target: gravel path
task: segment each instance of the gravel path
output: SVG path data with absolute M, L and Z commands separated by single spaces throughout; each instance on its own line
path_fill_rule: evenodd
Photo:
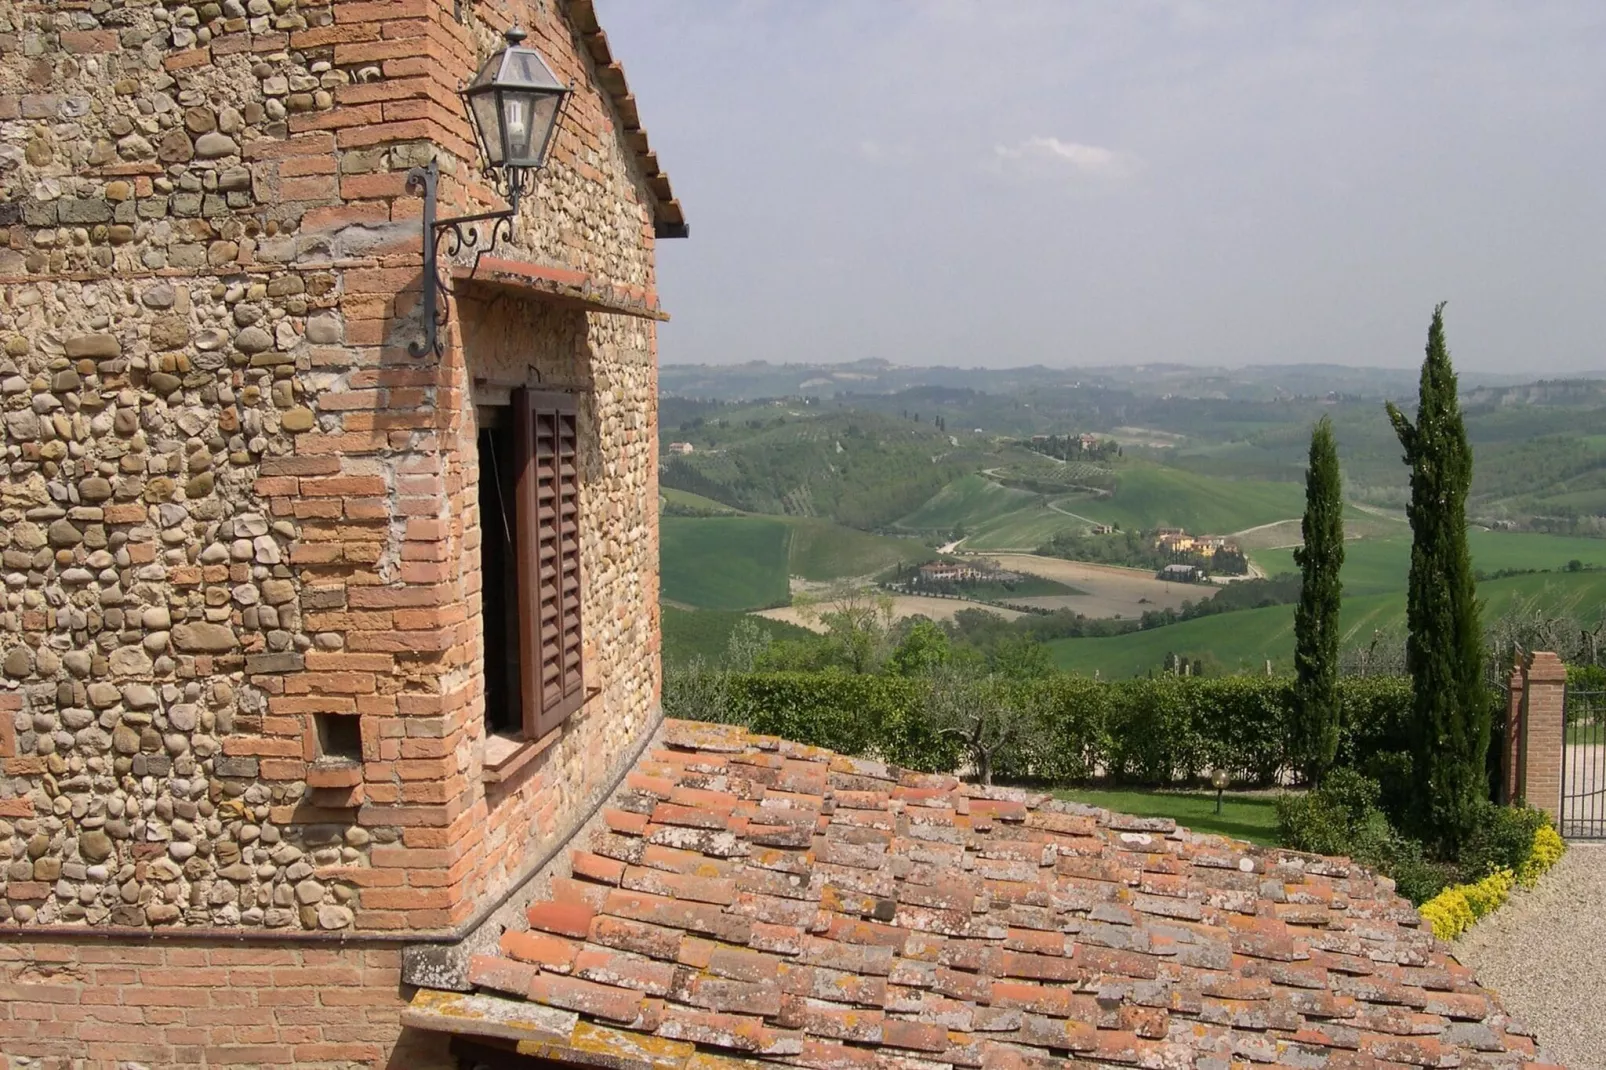
M 1542 1056 L 1574 1070 L 1606 1070 L 1606 845 L 1574 845 L 1532 891 L 1518 890 L 1506 905 L 1473 927 L 1452 946 L 1458 960 L 1475 970 L 1481 983 L 1497 991 L 1509 1013 L 1537 1030 Z

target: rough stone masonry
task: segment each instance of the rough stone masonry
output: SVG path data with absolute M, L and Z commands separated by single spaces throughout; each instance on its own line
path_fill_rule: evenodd
M 0 1 L 0 567 L 0 938 L 67 927 L 348 931 L 449 929 L 507 886 L 597 787 L 605 765 L 651 720 L 657 699 L 654 225 L 671 202 L 588 3 L 458 0 Z M 587 683 L 599 691 L 554 745 L 512 781 L 483 779 L 474 391 L 488 383 L 581 389 Z M 444 213 L 493 207 L 455 90 L 516 18 L 576 94 L 493 282 L 460 281 L 444 357 L 408 355 L 419 328 L 421 203 L 403 190 L 406 169 L 439 158 Z M 358 718 L 363 753 L 356 769 L 319 758 L 314 716 Z

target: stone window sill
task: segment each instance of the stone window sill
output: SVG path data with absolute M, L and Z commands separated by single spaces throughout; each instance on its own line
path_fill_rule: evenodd
M 537 740 L 522 740 L 494 734 L 487 737 L 484 748 L 484 761 L 482 780 L 487 783 L 501 783 L 511 778 L 548 749 L 561 737 L 565 726 L 560 725 Z

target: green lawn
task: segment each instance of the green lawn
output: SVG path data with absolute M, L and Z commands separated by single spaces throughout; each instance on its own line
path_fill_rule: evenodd
M 661 521 L 661 567 L 663 600 L 698 609 L 746 610 L 788 604 L 789 595 L 787 560 L 791 528 L 782 520 L 763 516 L 708 518 L 664 517 Z
M 1059 798 L 1101 807 L 1117 812 L 1143 817 L 1167 817 L 1175 819 L 1178 824 L 1198 832 L 1224 835 L 1268 846 L 1276 845 L 1277 825 L 1274 796 L 1224 793 L 1221 814 L 1215 813 L 1216 799 L 1215 793 L 1169 791 L 1073 789 L 1056 789 L 1053 794 Z
M 1292 605 L 1236 611 L 1114 637 L 1055 640 L 1047 644 L 1057 667 L 1090 676 L 1096 671 L 1105 679 L 1126 678 L 1159 669 L 1167 652 L 1203 660 L 1209 672 L 1262 672 L 1269 658 L 1277 671 L 1291 671 L 1293 612 Z M 1483 601 L 1485 621 L 1521 604 L 1598 620 L 1606 603 L 1606 572 L 1553 572 L 1509 577 L 1478 584 L 1478 597 Z M 1405 594 L 1403 589 L 1356 597 L 1346 596 L 1340 616 L 1344 646 L 1363 645 L 1376 631 L 1404 634 Z

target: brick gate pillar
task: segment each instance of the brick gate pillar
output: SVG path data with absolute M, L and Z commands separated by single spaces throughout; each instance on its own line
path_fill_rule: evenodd
M 1500 803 L 1511 806 L 1521 798 L 1521 742 L 1523 729 L 1522 706 L 1524 688 L 1522 668 L 1515 667 L 1508 678 L 1506 728 L 1502 741 L 1500 759 Z
M 1565 666 L 1554 652 L 1532 652 L 1524 659 L 1522 670 L 1523 677 L 1520 790 L 1521 795 L 1528 803 L 1545 811 L 1559 827 L 1560 822 L 1564 723 Z

